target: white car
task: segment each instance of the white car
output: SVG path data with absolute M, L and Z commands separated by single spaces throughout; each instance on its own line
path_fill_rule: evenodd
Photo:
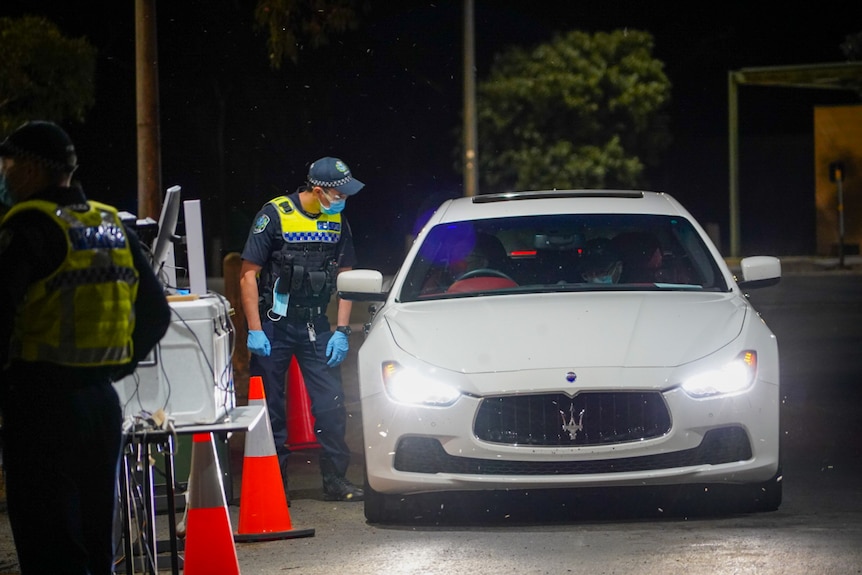
M 741 278 L 736 278 L 704 230 L 677 200 L 665 193 L 611 190 L 554 190 L 464 197 L 444 202 L 423 226 L 397 274 L 385 284 L 379 271 L 356 269 L 338 275 L 338 294 L 353 301 L 378 301 L 357 356 L 366 469 L 365 515 L 373 523 L 397 516 L 406 496 L 428 492 L 711 484 L 736 485 L 755 510 L 776 510 L 782 497 L 779 439 L 779 358 L 776 338 L 747 299 L 744 290 L 776 283 L 782 274 L 778 258 L 763 256 L 741 259 Z

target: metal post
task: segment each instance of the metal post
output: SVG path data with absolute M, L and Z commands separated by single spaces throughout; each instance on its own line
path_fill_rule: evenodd
M 742 77 L 736 72 L 730 71 L 728 75 L 728 105 L 729 141 L 729 218 L 730 256 L 735 258 L 740 256 L 741 234 L 739 196 L 739 145 L 738 122 L 738 81 Z
M 140 536 L 148 541 L 147 554 L 147 568 L 150 575 L 158 575 L 158 551 L 156 527 L 155 486 L 155 480 L 151 454 L 151 447 L 146 435 L 141 439 L 142 459 L 138 462 L 141 466 L 144 498 L 143 505 L 145 507 L 144 514 L 147 523 L 145 527 L 147 535 L 143 535 L 143 528 Z
M 836 179 L 837 185 L 838 213 L 839 223 L 839 269 L 845 269 L 844 239 L 845 235 L 844 216 L 843 193 L 843 177 Z
M 478 167 L 477 146 L 477 131 L 475 89 L 474 22 L 474 15 L 473 0 L 465 0 L 464 5 L 464 196 L 475 196 L 478 192 L 478 182 L 477 171 Z
M 164 455 L 164 460 L 166 479 L 166 489 L 168 509 L 169 544 L 171 568 L 171 575 L 179 575 L 179 565 L 176 520 L 176 511 L 175 490 L 176 480 L 173 462 L 175 449 L 174 451 L 173 437 L 168 433 L 166 436 L 166 451 Z
M 126 571 L 126 575 L 133 575 L 135 570 L 134 563 L 134 550 L 131 538 L 132 530 L 132 523 L 135 513 L 133 509 L 135 500 L 132 491 L 132 480 L 131 475 L 133 471 L 130 465 L 130 453 L 133 453 L 134 445 L 130 438 L 124 437 L 124 441 L 129 441 L 130 445 L 124 445 L 124 451 L 122 456 L 120 476 L 120 489 L 122 517 L 123 524 L 122 529 L 125 557 Z

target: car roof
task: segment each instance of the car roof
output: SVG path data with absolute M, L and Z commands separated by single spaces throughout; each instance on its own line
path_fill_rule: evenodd
M 579 189 L 575 190 L 541 190 L 499 193 L 457 198 L 445 201 L 433 218 L 439 222 L 449 222 L 503 217 L 517 215 L 531 215 L 577 213 L 650 214 L 691 217 L 678 201 L 666 193 L 640 190 L 612 190 Z

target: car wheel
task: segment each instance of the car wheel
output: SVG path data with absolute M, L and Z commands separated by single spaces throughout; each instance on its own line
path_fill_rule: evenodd
M 780 466 L 775 475 L 769 480 L 754 486 L 753 499 L 752 504 L 756 511 L 776 511 L 782 502 L 783 494 L 783 479 L 782 470 Z
M 364 491 L 364 512 L 366 519 L 369 523 L 381 523 L 385 521 L 385 506 L 386 496 L 374 490 L 369 484 L 366 473 Z

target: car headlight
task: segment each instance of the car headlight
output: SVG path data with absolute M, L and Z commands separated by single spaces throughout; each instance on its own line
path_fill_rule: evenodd
M 741 353 L 738 358 L 719 369 L 701 373 L 690 377 L 682 383 L 683 390 L 690 395 L 697 398 L 738 393 L 745 390 L 751 386 L 755 380 L 757 368 L 757 355 L 755 351 L 748 350 Z
M 405 367 L 396 362 L 384 362 L 382 366 L 382 375 L 385 389 L 389 397 L 396 402 L 434 406 L 445 406 L 453 404 L 460 396 L 458 389 L 453 386 L 423 374 L 416 370 Z

